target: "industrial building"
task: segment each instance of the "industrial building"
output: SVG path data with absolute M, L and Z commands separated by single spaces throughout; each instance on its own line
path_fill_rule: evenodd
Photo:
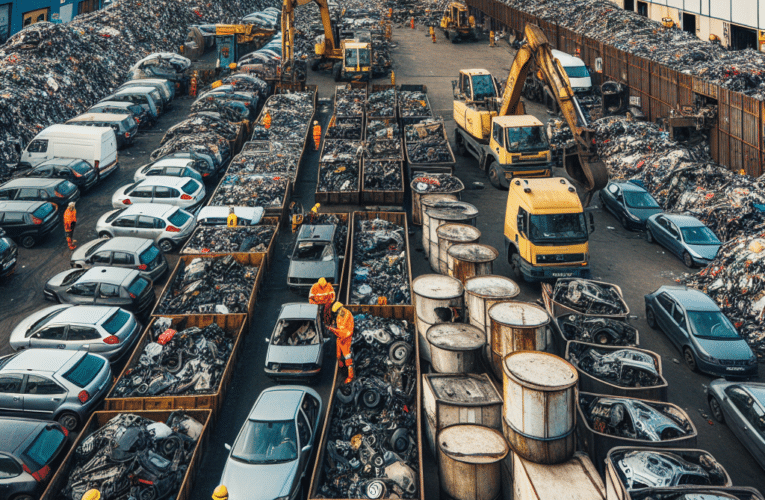
M 74 16 L 94 11 L 100 7 L 102 0 L 0 0 L 0 43 L 4 43 L 8 38 L 25 27 L 35 23 L 44 21 L 55 22 L 70 22 Z

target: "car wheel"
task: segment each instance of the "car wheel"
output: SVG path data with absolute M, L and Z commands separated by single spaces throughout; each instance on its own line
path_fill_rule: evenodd
M 713 396 L 709 396 L 708 403 L 711 413 L 715 420 L 720 423 L 724 423 L 725 421 L 723 413 L 720 405 L 717 399 Z
M 646 307 L 646 321 L 651 328 L 655 329 L 657 328 L 657 324 L 654 311 L 651 307 Z
M 655 239 L 650 229 L 646 229 L 645 237 L 647 242 L 650 243 L 654 243 L 655 241 Z
M 498 189 L 503 189 L 500 179 L 499 175 L 499 170 L 496 162 L 492 162 L 488 170 L 488 174 L 490 182 L 492 186 Z
M 694 262 L 692 258 L 688 252 L 684 252 L 683 257 L 683 261 L 686 266 L 690 268 L 694 267 Z
M 468 156 L 467 150 L 464 144 L 464 140 L 461 135 L 457 129 L 455 129 L 455 142 L 457 146 L 457 151 L 459 155 L 464 157 Z
M 112 237 L 113 236 L 109 233 L 104 231 L 98 234 L 99 238 L 104 239 L 111 239 Z
M 26 494 L 21 494 L 16 496 L 15 496 L 10 500 L 34 500 L 34 497 L 30 495 Z
M 619 218 L 619 220 L 621 224 L 626 230 L 630 230 L 627 219 L 625 215 L 620 215 Z
M 172 251 L 174 249 L 175 245 L 170 240 L 164 239 L 160 241 L 158 246 L 163 253 L 168 253 Z
M 698 369 L 695 357 L 691 349 L 686 347 L 683 351 L 684 359 L 687 365 L 691 371 L 696 372 Z
M 36 239 L 34 237 L 30 236 L 25 236 L 23 237 L 22 237 L 20 242 L 22 246 L 23 247 L 28 249 L 33 247 L 36 243 Z
M 342 78 L 342 63 L 339 62 L 334 64 L 332 72 L 334 81 L 336 82 L 340 82 Z
M 602 331 L 597 333 L 594 337 L 594 343 L 602 345 L 606 345 L 610 343 L 611 336 L 606 332 Z
M 76 430 L 79 425 L 79 418 L 74 412 L 65 411 L 60 414 L 56 420 L 60 424 L 69 431 L 72 432 Z

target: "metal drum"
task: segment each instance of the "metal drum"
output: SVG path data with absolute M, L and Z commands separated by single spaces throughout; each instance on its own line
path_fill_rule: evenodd
M 550 320 L 548 313 L 542 308 L 534 304 L 514 301 L 497 303 L 488 310 L 490 322 L 492 344 L 491 345 L 491 366 L 497 378 L 502 378 L 503 369 L 502 364 L 507 354 L 518 351 L 545 351 L 552 340 L 552 334 L 548 327 Z
M 459 197 L 458 193 L 418 193 L 413 190 L 412 193 L 412 216 L 413 224 L 418 225 L 424 225 L 425 210 L 429 205 L 438 201 L 458 201 Z
M 442 274 L 448 274 L 448 265 L 447 267 L 448 256 L 447 251 L 452 245 L 468 243 L 478 243 L 481 235 L 480 230 L 473 226 L 464 224 L 450 223 L 441 226 L 436 229 L 438 245 L 438 259 L 439 267 L 438 271 Z
M 447 274 L 456 278 L 464 283 L 467 278 L 479 275 L 491 275 L 493 272 L 493 262 L 498 257 L 499 253 L 496 249 L 488 245 L 473 243 L 468 244 L 459 244 L 451 246 L 448 250 L 447 254 Z
M 552 354 L 533 351 L 518 351 L 507 355 L 504 359 L 503 366 L 504 371 L 503 386 L 504 399 L 503 410 L 505 436 L 514 452 L 523 458 L 536 463 L 549 464 L 561 463 L 571 458 L 575 450 L 575 424 L 577 371 L 573 366 L 561 358 Z
M 420 355 L 429 362 L 431 361 L 430 349 L 426 337 L 426 333 L 431 326 L 438 323 L 451 323 L 454 312 L 453 308 L 457 308 L 461 312 L 463 305 L 463 286 L 460 281 L 443 275 L 430 274 L 417 277 L 413 282 L 413 297 L 416 314 L 415 322 L 419 338 Z
M 426 256 L 428 256 L 429 248 L 429 239 L 430 237 L 428 228 L 429 218 L 426 211 L 433 208 L 445 208 L 451 205 L 459 202 L 456 196 L 448 194 L 431 194 L 423 198 L 422 200 L 419 218 L 422 228 L 422 233 L 421 237 L 424 251 Z M 413 218 L 417 212 L 413 208 Z
M 518 286 L 513 280 L 503 276 L 493 275 L 486 275 L 482 276 L 476 276 L 466 279 L 464 283 L 464 299 L 468 314 L 470 324 L 482 329 L 485 333 L 487 342 L 483 352 L 487 361 L 491 361 L 491 348 L 492 344 L 490 322 L 488 311 L 495 304 L 512 300 L 521 292 Z
M 500 432 L 494 429 L 477 425 L 465 424 L 458 424 L 443 429 L 438 435 L 439 457 L 439 473 L 441 489 L 449 498 L 457 500 L 494 500 L 500 495 L 501 489 L 500 462 L 509 452 L 508 445 Z
M 441 226 L 448 223 L 461 223 L 471 225 L 475 225 L 476 219 L 478 215 L 478 211 L 475 206 L 464 202 L 456 202 L 445 208 L 430 208 L 425 211 L 428 217 L 427 229 L 428 229 L 428 249 L 427 253 L 431 267 L 434 271 L 438 272 L 439 268 L 438 261 L 438 240 L 437 229 Z M 425 237 L 423 234 L 423 246 L 425 243 Z M 426 226 L 423 226 L 423 231 L 425 231 Z
M 426 335 L 431 355 L 431 363 L 434 370 L 438 373 L 452 374 L 461 373 L 471 373 L 479 371 L 481 352 L 486 342 L 486 338 L 484 332 L 476 327 L 465 323 L 440 323 L 432 326 L 427 330 Z

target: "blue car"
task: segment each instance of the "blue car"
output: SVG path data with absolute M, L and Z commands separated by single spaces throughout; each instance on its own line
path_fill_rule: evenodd
M 700 291 L 677 286 L 662 286 L 654 292 L 645 296 L 646 321 L 652 329 L 661 329 L 682 353 L 686 364 L 692 370 L 729 378 L 733 377 L 746 379 L 756 376 L 758 371 L 757 359 L 745 340 L 740 337 L 735 328 L 720 310 L 713 300 Z
M 626 230 L 644 230 L 649 217 L 662 212 L 661 207 L 648 191 L 634 182 L 609 182 L 607 186 L 598 193 L 603 207 L 614 215 Z
M 649 243 L 656 242 L 660 244 L 683 261 L 687 267 L 699 266 L 704 267 L 714 259 L 721 245 L 720 241 L 715 234 L 695 217 L 686 215 L 661 213 L 649 217 L 646 224 L 646 238 Z

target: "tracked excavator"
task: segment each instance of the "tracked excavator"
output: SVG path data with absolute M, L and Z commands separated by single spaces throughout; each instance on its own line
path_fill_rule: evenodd
M 607 169 L 596 153 L 593 143 L 594 131 L 588 126 L 563 67 L 553 56 L 548 41 L 540 28 L 535 25 L 525 25 L 525 42 L 515 56 L 502 97 L 498 97 L 496 82 L 487 70 L 460 70 L 460 80 L 453 83 L 454 96 L 453 113 L 456 124 L 456 142 L 460 153 L 473 155 L 479 161 L 479 167 L 488 173 L 491 183 L 496 187 L 509 187 L 511 180 L 517 177 L 551 177 L 553 164 L 543 123 L 531 115 L 526 115 L 521 96 L 523 86 L 533 61 L 538 69 L 538 78 L 548 85 L 558 104 L 561 113 L 572 131 L 577 145 L 564 153 L 564 168 L 575 186 L 584 206 L 588 206 L 594 193 L 608 183 Z

